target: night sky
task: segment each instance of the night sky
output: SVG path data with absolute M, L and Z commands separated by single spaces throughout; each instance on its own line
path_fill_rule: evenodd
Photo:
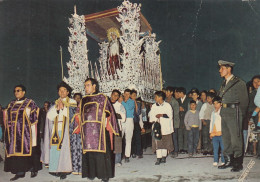
M 189 89 L 196 87 L 200 89 L 219 88 L 221 81 L 218 72 L 217 61 L 221 59 L 235 62 L 234 74 L 246 81 L 250 80 L 253 75 L 260 73 L 260 2 L 247 2 L 228 0 L 197 0 L 140 0 L 130 2 L 137 2 L 142 4 L 141 11 L 146 18 L 157 35 L 157 40 L 162 40 L 160 45 L 164 86 L 183 86 Z M 21 0 L 6 1 L 0 0 L 0 104 L 5 106 L 14 98 L 13 93 L 14 86 L 21 83 L 27 87 L 27 97 L 32 98 L 40 107 L 45 100 L 52 101 L 58 97 L 56 86 L 61 80 L 60 56 L 59 47 L 63 46 L 63 56 L 65 75 L 67 70 L 65 62 L 69 62 L 70 56 L 67 48 L 68 44 L 69 32 L 67 28 L 69 24 L 68 18 L 73 14 L 73 5 L 77 4 L 77 14 L 82 15 L 89 14 L 117 7 L 123 2 L 119 0 L 48 0 L 33 0 L 29 1 Z M 88 43 L 89 59 L 93 62 L 98 60 L 98 44 L 90 37 Z

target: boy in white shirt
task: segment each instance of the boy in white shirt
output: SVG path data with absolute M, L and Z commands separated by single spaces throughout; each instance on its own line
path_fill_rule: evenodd
M 210 138 L 211 138 L 213 143 L 214 157 L 214 161 L 213 166 L 217 166 L 218 165 L 219 157 L 218 155 L 219 147 L 221 148 L 221 164 L 222 166 L 225 162 L 223 152 L 224 147 L 222 139 L 221 124 L 221 118 L 220 114 L 221 106 L 221 98 L 217 96 L 213 99 L 214 108 L 215 106 L 215 111 L 212 112 L 211 117 L 210 124 L 210 128 L 209 132 L 210 134 Z
M 173 112 L 172 108 L 170 104 L 164 101 L 166 97 L 165 93 L 161 91 L 157 91 L 156 93 L 155 91 L 155 104 L 153 104 L 150 113 L 150 118 L 149 122 L 153 123 L 158 122 L 160 123 L 161 127 L 161 129 L 162 139 L 160 140 L 153 139 L 152 144 L 153 151 L 156 151 L 157 159 L 157 163 L 156 161 L 155 165 L 159 165 L 161 163 L 166 163 L 167 150 L 169 150 L 169 152 L 172 152 L 174 148 L 173 146 L 172 135 L 173 131 L 174 133 L 173 124 Z

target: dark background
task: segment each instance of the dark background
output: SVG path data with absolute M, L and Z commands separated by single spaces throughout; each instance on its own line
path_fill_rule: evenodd
M 189 89 L 196 87 L 200 89 L 219 88 L 222 79 L 219 77 L 217 63 L 219 59 L 236 62 L 234 73 L 246 81 L 250 80 L 252 76 L 260 73 L 260 35 L 260 3 L 252 1 L 247 2 L 228 0 L 197 1 L 193 0 L 140 0 L 130 2 L 137 2 L 142 4 L 141 11 L 148 21 L 157 35 L 157 40 L 162 40 L 160 45 L 164 86 L 183 86 Z M 35 100 L 40 107 L 45 100 L 53 101 L 57 96 L 56 86 L 61 80 L 60 54 L 59 47 L 63 46 L 63 58 L 65 75 L 67 68 L 65 62 L 69 62 L 70 56 L 67 48 L 68 44 L 69 32 L 67 28 L 69 24 L 68 18 L 73 14 L 73 5 L 77 4 L 77 14 L 82 15 L 89 14 L 117 7 L 123 2 L 119 0 L 49 0 L 18 0 L 8 1 L 0 0 L 0 104 L 5 106 L 14 98 L 13 93 L 14 85 L 22 83 L 27 87 L 27 96 Z M 97 62 L 99 45 L 90 37 L 88 42 L 89 60 Z

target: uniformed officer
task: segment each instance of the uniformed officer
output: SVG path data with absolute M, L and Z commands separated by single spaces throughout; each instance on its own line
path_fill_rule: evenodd
M 243 169 L 243 144 L 242 125 L 243 117 L 245 116 L 248 103 L 248 96 L 246 84 L 243 80 L 233 75 L 233 68 L 236 63 L 220 60 L 218 61 L 219 67 L 219 72 L 221 77 L 224 78 L 223 82 L 219 91 L 219 95 L 222 99 L 222 108 L 220 113 L 222 120 L 222 135 L 224 147 L 225 164 L 218 167 L 220 169 L 224 169 L 228 167 L 232 167 L 231 172 L 237 172 Z

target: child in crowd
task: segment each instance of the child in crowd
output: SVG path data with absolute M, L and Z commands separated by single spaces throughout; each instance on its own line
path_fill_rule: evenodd
M 197 90 L 193 90 L 192 92 L 191 90 L 192 97 L 191 95 L 192 99 L 196 102 L 196 110 L 199 111 L 200 111 L 201 107 L 202 107 L 202 103 L 199 99 L 200 95 L 199 96 L 199 91 Z
M 225 162 L 223 152 L 224 148 L 222 139 L 221 124 L 221 118 L 220 114 L 221 106 L 221 98 L 217 96 L 213 99 L 213 102 L 215 110 L 215 112 L 214 110 L 211 115 L 210 126 L 210 131 L 209 129 L 210 136 L 211 140 L 212 138 L 213 143 L 214 157 L 214 161 L 213 166 L 217 166 L 218 165 L 219 157 L 218 153 L 219 151 L 219 146 L 221 150 L 221 164 L 222 166 Z
M 160 123 L 161 131 L 162 138 L 159 140 L 154 136 L 153 137 L 152 144 L 152 148 L 155 153 L 156 151 L 157 159 L 155 165 L 160 165 L 160 163 L 166 163 L 167 151 L 172 152 L 174 148 L 173 146 L 172 135 L 173 131 L 174 133 L 173 122 L 173 111 L 171 105 L 165 101 L 166 96 L 164 92 L 160 91 L 156 91 L 158 92 L 155 92 L 155 104 L 153 104 L 150 113 L 150 120 L 149 122 L 153 123 L 153 129 L 154 127 L 156 122 Z
M 199 132 L 201 129 L 201 122 L 199 118 L 199 111 L 196 110 L 197 105 L 196 102 L 197 101 L 191 100 L 190 103 L 190 109 L 185 115 L 184 121 L 186 128 L 188 131 L 188 147 L 189 157 L 192 157 L 194 153 L 195 154 L 197 153 L 196 151 L 199 139 Z
M 203 151 L 203 155 L 211 154 L 212 156 L 212 146 L 211 141 L 209 135 L 209 129 L 210 125 L 211 115 L 214 110 L 213 99 L 215 96 L 213 93 L 209 92 L 208 91 L 206 98 L 207 103 L 204 103 L 200 111 L 199 116 L 202 123 L 202 135 Z

